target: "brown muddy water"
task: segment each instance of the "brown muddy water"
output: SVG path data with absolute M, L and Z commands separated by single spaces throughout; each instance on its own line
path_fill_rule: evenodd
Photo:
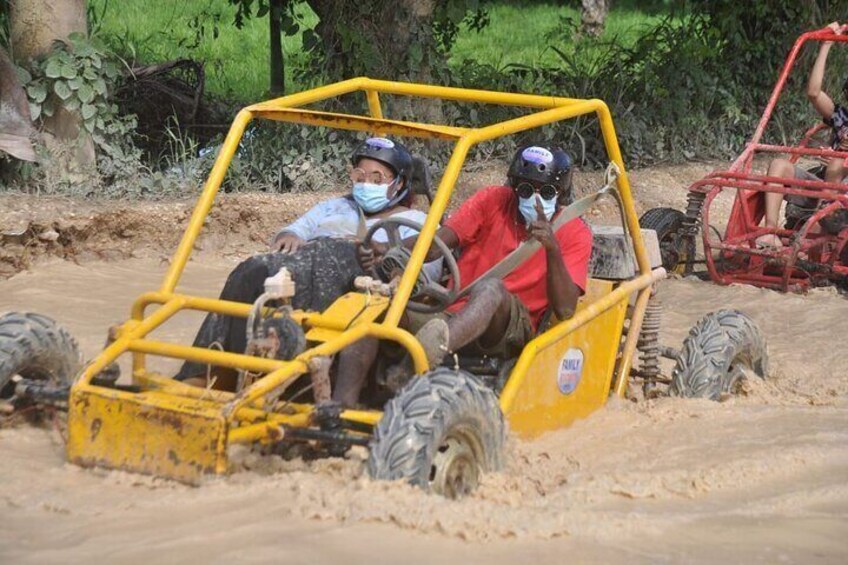
M 229 477 L 197 488 L 120 472 L 82 469 L 64 463 L 62 442 L 54 431 L 23 427 L 0 430 L 0 563 L 170 562 L 393 563 L 516 563 L 519 559 L 544 563 L 647 562 L 848 563 L 848 300 L 827 289 L 797 297 L 748 287 L 720 287 L 695 281 L 673 280 L 660 284 L 665 309 L 663 341 L 676 347 L 694 322 L 708 311 L 729 307 L 742 309 L 755 319 L 770 341 L 771 374 L 767 382 L 753 383 L 747 396 L 721 403 L 667 399 L 637 403 L 616 401 L 570 428 L 527 442 L 512 441 L 507 471 L 489 476 L 474 497 L 450 502 L 403 485 L 371 482 L 364 473 L 363 452 L 354 452 L 346 459 L 303 463 L 239 453 L 239 469 Z M 150 258 L 79 266 L 66 262 L 49 263 L 0 283 L 0 311 L 33 310 L 55 317 L 77 337 L 88 358 L 102 347 L 106 327 L 127 317 L 132 300 L 143 291 L 157 289 L 166 265 Z M 215 296 L 234 261 L 205 256 L 189 264 L 182 290 Z M 189 342 L 200 319 L 185 315 L 157 335 L 163 339 Z

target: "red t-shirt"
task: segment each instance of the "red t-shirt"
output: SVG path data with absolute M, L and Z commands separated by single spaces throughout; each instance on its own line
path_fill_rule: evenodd
M 517 247 L 529 237 L 525 223 L 518 211 L 518 200 L 511 188 L 504 186 L 490 186 L 479 191 L 466 201 L 444 224 L 457 234 L 462 251 L 458 263 L 462 287 L 467 286 Z M 535 329 L 548 305 L 546 276 L 547 264 L 544 249 L 539 249 L 536 253 L 503 279 L 506 289 L 520 299 L 528 309 Z M 559 243 L 565 266 L 575 284 L 585 291 L 588 267 L 592 246 L 592 232 L 581 218 L 575 218 L 559 228 L 555 235 Z M 448 311 L 457 311 L 463 307 L 468 297 L 464 297 L 449 307 Z

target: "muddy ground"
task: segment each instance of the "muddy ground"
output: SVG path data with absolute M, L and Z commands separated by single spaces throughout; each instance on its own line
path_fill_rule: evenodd
M 513 563 L 521 559 L 549 563 L 645 562 L 846 563 L 848 552 L 848 359 L 843 351 L 848 322 L 846 299 L 828 288 L 801 297 L 742 286 L 725 287 L 679 278 L 659 285 L 665 308 L 662 341 L 678 346 L 692 324 L 708 311 L 729 307 L 745 310 L 768 337 L 771 366 L 767 381 L 750 383 L 746 395 L 721 403 L 667 398 L 638 403 L 616 401 L 570 428 L 527 442 L 511 441 L 507 470 L 487 477 L 477 494 L 460 501 L 445 501 L 400 484 L 374 483 L 365 476 L 361 450 L 346 458 L 307 463 L 239 453 L 231 477 L 193 488 L 159 479 L 111 471 L 86 470 L 64 463 L 62 439 L 55 430 L 24 427 L 0 430 L 0 563 L 237 561 L 301 563 L 367 562 L 372 563 Z M 0 196 L 2 226 L 0 310 L 35 310 L 56 318 L 77 336 L 87 357 L 97 353 L 109 325 L 126 317 L 133 298 L 158 286 L 191 207 L 189 202 L 91 204 L 65 200 Z M 212 215 L 182 282 L 183 290 L 213 297 L 231 268 L 243 257 L 262 249 L 270 233 L 318 199 L 312 194 L 281 196 L 246 194 L 225 196 Z M 707 164 L 636 171 L 631 175 L 640 211 L 656 205 L 683 206 L 685 185 L 714 167 Z M 187 342 L 197 327 L 198 317 L 185 315 L 156 335 L 161 339 Z M 601 223 L 615 222 L 612 206 L 603 205 L 589 219 Z M 578 178 L 582 190 L 598 183 L 599 175 Z

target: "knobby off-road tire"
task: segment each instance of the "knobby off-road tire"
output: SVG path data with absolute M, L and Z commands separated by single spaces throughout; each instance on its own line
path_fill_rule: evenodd
M 662 265 L 669 273 L 673 272 L 682 271 L 685 261 L 689 259 L 688 254 L 692 252 L 688 247 L 686 240 L 681 235 L 685 214 L 678 210 L 666 207 L 651 208 L 640 217 L 639 222 L 641 228 L 654 230 L 657 234 L 662 258 Z
M 670 393 L 677 396 L 719 400 L 724 393 L 737 393 L 742 380 L 751 376 L 766 378 L 768 369 L 768 358 L 766 341 L 756 324 L 745 314 L 736 310 L 721 310 L 709 314 L 693 326 L 684 342 L 672 374 Z
M 11 312 L 0 317 L 0 398 L 7 398 L 13 395 L 14 385 L 10 381 L 15 374 L 30 379 L 46 380 L 56 385 L 69 385 L 82 365 L 82 358 L 76 340 L 53 320 L 40 314 Z
M 506 429 L 497 397 L 493 391 L 466 371 L 438 368 L 413 380 L 387 403 L 384 414 L 377 427 L 370 448 L 368 467 L 372 478 L 384 480 L 405 480 L 428 491 L 454 498 L 470 493 L 478 485 L 480 473 L 502 469 Z

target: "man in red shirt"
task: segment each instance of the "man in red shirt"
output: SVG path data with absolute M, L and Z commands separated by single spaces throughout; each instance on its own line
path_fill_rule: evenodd
M 506 358 L 516 356 L 533 336 L 548 306 L 559 320 L 570 319 L 585 288 L 592 245 L 592 232 L 581 218 L 569 221 L 554 233 L 552 223 L 560 209 L 573 201 L 571 157 L 561 149 L 531 146 L 517 151 L 508 173 L 508 186 L 492 186 L 482 189 L 469 199 L 446 221 L 437 234 L 449 248 L 462 250 L 458 263 L 461 281 L 468 285 L 529 238 L 540 241 L 541 249 L 501 280 L 493 278 L 480 281 L 468 295 L 448 307 L 447 312 L 428 316 L 407 311 L 401 325 L 416 333 L 432 366 L 438 365 L 447 353 L 461 350 Z M 355 404 L 377 352 L 377 340 L 362 340 L 343 353 L 333 399 L 347 406 Z M 380 250 L 360 248 L 360 260 L 367 270 L 379 259 Z M 398 385 L 412 373 L 410 361 L 401 364 L 399 379 L 393 379 Z M 437 252 L 433 249 L 430 254 L 436 259 Z

